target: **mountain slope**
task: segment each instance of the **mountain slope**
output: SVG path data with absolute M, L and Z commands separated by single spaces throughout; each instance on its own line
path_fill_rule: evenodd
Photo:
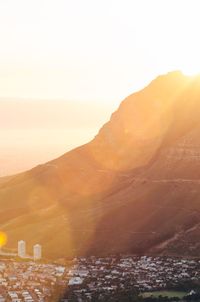
M 44 250 L 44 255 L 48 257 L 60 257 L 81 254 L 120 252 L 138 252 L 177 253 L 180 247 L 186 253 L 199 255 L 200 239 L 200 220 L 199 216 L 200 206 L 200 120 L 200 77 L 189 78 L 178 72 L 173 72 L 166 75 L 160 76 L 150 83 L 147 87 L 125 99 L 107 124 L 106 123 L 92 142 L 65 154 L 61 157 L 24 173 L 1 181 L 0 186 L 0 221 L 1 229 L 8 233 L 10 247 L 16 246 L 17 239 L 25 239 L 31 245 L 36 242 L 42 243 Z

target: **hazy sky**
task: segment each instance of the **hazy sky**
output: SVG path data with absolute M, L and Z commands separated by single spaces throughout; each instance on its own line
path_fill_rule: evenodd
M 88 142 L 96 135 L 99 129 L 109 118 L 115 107 L 110 104 L 89 102 L 55 101 L 24 100 L 0 99 L 0 176 L 12 174 L 31 168 L 36 165 L 47 161 L 57 157 L 77 146 Z
M 69 100 L 106 101 L 118 104 L 121 99 L 136 89 L 140 88 L 155 76 L 160 73 L 175 69 L 181 69 L 186 72 L 200 72 L 200 62 L 199 57 L 200 49 L 199 36 L 200 20 L 199 16 L 200 0 L 79 0 L 0 0 L 0 96 L 15 97 L 48 98 L 63 98 Z
M 63 0 L 0 0 L 0 175 L 11 174 L 31 167 L 59 155 L 72 148 L 90 140 L 97 132 L 100 126 L 109 119 L 110 114 L 118 105 L 123 98 L 136 90 L 141 88 L 159 74 L 178 69 L 190 74 L 200 72 L 200 42 L 199 38 L 200 20 L 199 16 L 200 0 Z M 41 102 L 41 99 L 63 99 L 67 102 L 51 101 Z M 9 98 L 25 98 L 20 102 L 13 101 Z

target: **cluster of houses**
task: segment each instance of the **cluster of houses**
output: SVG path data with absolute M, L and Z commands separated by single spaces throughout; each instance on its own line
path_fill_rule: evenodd
M 161 290 L 171 288 L 175 288 L 183 282 L 192 281 L 196 282 L 200 281 L 200 260 L 180 259 L 165 257 L 151 257 L 145 256 L 139 257 L 124 256 L 120 257 L 97 258 L 95 257 L 77 259 L 72 269 L 67 274 L 72 277 L 69 279 L 68 286 L 65 296 L 62 301 L 70 301 L 70 296 L 76 296 L 77 301 L 89 301 L 95 297 L 99 296 L 103 297 L 107 295 L 112 295 L 118 291 L 123 291 L 132 290 L 139 293 Z
M 131 291 L 137 293 L 144 293 L 159 290 L 167 289 L 175 287 L 181 283 L 186 281 L 200 282 L 200 260 L 184 259 L 179 259 L 167 257 L 152 257 L 144 256 L 140 257 L 132 256 L 114 256 L 102 258 L 95 257 L 81 258 L 75 258 L 74 260 L 66 262 L 67 264 L 60 265 L 53 263 L 43 263 L 32 261 L 26 259 L 19 261 L 12 259 L 0 259 L 0 302 L 25 302 L 80 301 L 97 301 L 95 297 L 99 297 L 103 298 L 114 295 L 118 292 L 122 291 Z
M 53 264 L 42 264 L 36 263 L 32 261 L 26 262 L 19 262 L 12 260 L 5 259 L 0 260 L 0 302 L 39 302 L 54 301 L 54 298 L 52 298 L 59 282 L 63 282 L 63 286 L 66 285 L 68 279 L 64 281 L 63 280 L 65 271 L 65 267 Z

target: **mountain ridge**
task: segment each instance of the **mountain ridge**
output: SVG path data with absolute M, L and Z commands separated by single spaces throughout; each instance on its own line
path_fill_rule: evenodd
M 176 254 L 178 249 L 185 247 L 185 253 L 199 255 L 200 240 L 196 241 L 200 220 L 198 216 L 200 209 L 199 197 L 200 155 L 200 123 L 198 118 L 200 113 L 200 77 L 186 77 L 181 73 L 176 71 L 158 77 L 142 90 L 131 95 L 122 102 L 117 111 L 112 114 L 110 121 L 103 126 L 95 138 L 89 143 L 75 149 L 54 160 L 8 179 L 0 182 L 1 227 L 8 235 L 8 245 L 16 247 L 17 240 L 24 239 L 28 241 L 30 245 L 37 241 L 43 245 L 45 257 L 59 257 L 90 254 L 102 254 L 123 252 L 142 253 L 149 251 L 153 253 Z M 190 234 L 190 243 L 186 244 Z

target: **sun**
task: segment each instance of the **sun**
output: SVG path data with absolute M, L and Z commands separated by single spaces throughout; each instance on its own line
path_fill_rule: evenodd
M 7 236 L 4 232 L 0 232 L 0 248 L 6 244 L 7 242 Z
M 200 75 L 200 66 L 194 62 L 190 62 L 186 64 L 185 65 L 182 69 L 183 74 L 187 75 L 188 76 L 196 76 Z

